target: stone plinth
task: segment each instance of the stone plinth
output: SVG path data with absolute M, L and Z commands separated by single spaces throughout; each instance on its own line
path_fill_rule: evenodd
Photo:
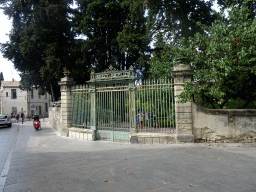
M 184 91 L 184 87 L 182 85 L 187 82 L 191 82 L 191 78 L 193 74 L 193 70 L 191 69 L 189 64 L 185 64 L 184 60 L 179 60 L 177 65 L 175 66 L 173 72 L 172 70 L 172 75 L 174 78 L 174 85 L 175 105 L 175 115 L 176 125 L 177 143 L 190 142 L 194 142 L 194 136 L 192 132 L 193 123 L 192 120 L 192 105 L 191 101 L 189 101 L 185 103 L 178 103 L 179 99 L 178 100 L 177 95 L 179 95 Z
M 76 128 L 69 128 L 69 137 L 77 138 L 78 139 L 87 140 L 94 141 L 95 139 L 95 130 L 86 129 Z

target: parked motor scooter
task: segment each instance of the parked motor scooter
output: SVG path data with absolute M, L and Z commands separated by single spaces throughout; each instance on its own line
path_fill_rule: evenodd
M 35 127 L 36 131 L 40 128 L 41 128 L 40 123 L 38 120 L 35 120 L 33 124 L 34 124 L 34 129 Z

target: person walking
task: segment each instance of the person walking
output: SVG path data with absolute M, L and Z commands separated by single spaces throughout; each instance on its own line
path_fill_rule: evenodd
M 19 122 L 19 113 L 16 114 L 16 120 L 18 124 Z
M 21 113 L 22 123 L 23 125 L 24 119 L 24 115 L 25 114 Z

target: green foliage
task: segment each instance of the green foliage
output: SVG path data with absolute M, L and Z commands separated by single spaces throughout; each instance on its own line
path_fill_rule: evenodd
M 119 36 L 119 32 L 124 30 L 130 21 L 129 14 L 129 9 L 125 6 L 123 7 L 119 1 L 113 0 L 82 0 L 78 2 L 78 9 L 73 20 L 76 26 L 76 33 L 84 36 L 87 38 L 81 45 L 81 49 L 83 56 L 91 66 L 95 68 L 96 72 L 99 72 L 108 68 L 110 64 L 118 69 L 122 69 L 126 66 L 127 70 L 132 64 L 134 67 L 138 66 L 138 59 L 140 56 L 136 49 L 132 50 L 127 55 L 127 51 L 121 49 L 122 47 L 119 43 L 121 36 Z
M 213 24 L 212 27 L 201 26 L 205 33 L 201 34 L 197 33 L 194 37 L 187 40 L 183 39 L 181 43 L 183 47 L 175 53 L 178 56 L 189 57 L 192 68 L 195 69 L 194 79 L 194 83 L 186 83 L 184 87 L 185 91 L 179 97 L 184 102 L 191 99 L 193 96 L 202 100 L 210 104 L 215 109 L 217 104 L 222 109 L 229 101 L 239 99 L 246 101 L 244 105 L 239 107 L 243 108 L 256 99 L 255 84 L 256 86 L 256 67 L 255 63 L 256 59 L 256 48 L 255 50 L 256 40 L 255 36 L 256 28 L 256 21 L 250 10 L 246 8 L 231 7 L 228 18 L 219 17 Z
M 159 77 L 166 77 L 170 78 L 170 73 L 173 68 L 172 61 L 173 63 L 173 58 L 172 58 L 176 51 L 175 50 L 180 46 L 179 41 L 182 37 L 186 38 L 191 37 L 197 32 L 203 33 L 203 31 L 197 24 L 198 20 L 209 27 L 216 17 L 216 13 L 212 11 L 211 7 L 212 5 L 212 1 L 202 1 L 198 0 L 188 1 L 183 0 L 179 1 L 169 0 L 124 0 L 122 5 L 129 7 L 131 13 L 130 17 L 132 23 L 125 26 L 123 31 L 119 33 L 119 43 L 123 50 L 137 50 L 145 58 L 142 65 L 146 67 L 146 71 L 150 77 L 158 78 Z M 156 42 L 154 48 L 150 48 L 152 40 Z

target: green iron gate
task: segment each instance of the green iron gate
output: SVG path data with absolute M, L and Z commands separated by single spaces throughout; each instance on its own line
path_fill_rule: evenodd
M 142 81 L 135 78 L 134 76 L 133 67 L 126 71 L 117 71 L 110 67 L 108 71 L 101 73 L 91 73 L 91 78 L 87 85 L 77 85 L 72 87 L 72 101 L 73 105 L 72 112 L 73 127 L 96 130 L 96 139 L 111 141 L 129 142 L 129 137 L 131 133 L 138 132 L 161 133 L 175 133 L 174 101 L 173 96 L 173 86 L 171 81 L 167 80 L 148 80 Z
M 102 86 L 96 88 L 96 119 L 97 125 L 96 138 L 103 140 L 114 141 L 129 142 L 130 129 L 129 118 L 129 88 L 127 85 L 117 84 L 112 85 L 108 85 Z

